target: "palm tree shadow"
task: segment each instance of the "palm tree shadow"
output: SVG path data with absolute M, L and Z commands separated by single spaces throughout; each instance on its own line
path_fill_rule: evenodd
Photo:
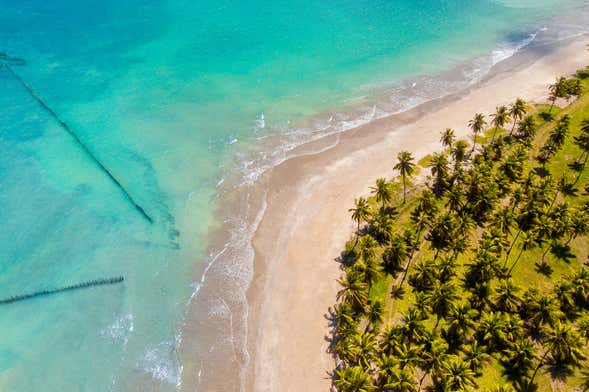
M 353 265 L 356 260 L 356 256 L 354 253 L 350 252 L 344 250 L 344 251 L 341 252 L 339 256 L 334 259 L 334 261 L 340 264 L 340 268 L 343 269 L 344 267 Z
M 336 313 L 333 307 L 329 307 L 328 311 L 323 316 L 327 323 L 328 329 L 328 333 L 324 337 L 324 339 L 328 344 L 327 352 L 335 356 L 335 354 L 333 351 L 333 347 L 337 341 L 335 335 L 335 329 L 337 325 L 338 318 Z
M 395 299 L 401 299 L 405 296 L 406 292 L 406 290 L 402 287 L 394 286 L 391 290 L 391 297 Z
M 549 175 L 550 173 L 545 167 L 539 166 L 540 167 L 535 167 L 533 170 L 534 173 L 543 178 Z
M 572 170 L 576 172 L 581 172 L 584 168 L 583 162 L 578 159 L 566 165 Z
M 555 243 L 551 245 L 551 251 L 550 249 L 551 254 L 555 256 L 556 258 L 565 262 L 568 264 L 569 263 L 573 260 L 575 259 L 575 254 L 572 253 L 572 251 L 571 246 L 558 243 Z
M 540 261 L 542 262 L 536 262 L 535 265 L 535 271 L 547 277 L 551 276 L 553 272 L 553 269 L 548 262 L 544 261 Z
M 552 379 L 557 380 L 565 384 L 567 378 L 573 375 L 575 373 L 570 368 L 559 363 L 555 362 L 552 362 L 548 364 L 547 370 L 550 375 Z

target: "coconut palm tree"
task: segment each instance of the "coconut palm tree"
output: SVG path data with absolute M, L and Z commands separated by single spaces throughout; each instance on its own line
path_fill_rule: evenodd
M 446 128 L 442 133 L 440 141 L 444 147 L 448 148 L 452 147 L 453 144 L 455 140 L 456 139 L 454 130 L 450 128 Z
M 416 381 L 415 368 L 407 366 L 402 368 L 397 366 L 392 368 L 381 382 L 383 392 L 384 391 L 407 392 L 416 392 Z
M 469 128 L 472 130 L 473 134 L 473 146 L 470 154 L 471 156 L 474 151 L 476 146 L 476 138 L 478 134 L 482 132 L 486 123 L 484 115 L 480 113 L 476 113 L 473 119 L 470 120 L 468 124 Z
M 431 158 L 429 164 L 434 181 L 432 189 L 437 196 L 441 196 L 447 188 L 449 184 L 449 163 L 445 153 L 435 153 Z
M 401 270 L 403 263 L 407 258 L 409 254 L 409 250 L 407 244 L 404 239 L 401 235 L 396 235 L 391 238 L 388 246 L 385 249 L 382 255 L 383 260 L 385 268 L 391 273 L 393 274 L 397 271 Z
M 355 353 L 355 360 L 357 364 L 368 370 L 371 368 L 371 364 L 376 354 L 377 342 L 374 334 L 370 332 L 358 332 L 353 336 L 352 343 L 353 349 Z
M 507 279 L 499 282 L 495 292 L 496 292 L 492 302 L 495 309 L 499 311 L 511 313 L 517 312 L 520 306 L 521 299 L 518 293 L 522 289 L 514 283 L 511 279 Z
M 482 373 L 481 371 L 485 363 L 491 359 L 490 355 L 486 352 L 485 348 L 478 343 L 475 339 L 470 344 L 466 345 L 463 349 L 465 359 L 469 364 L 470 369 L 476 374 L 480 376 Z
M 375 331 L 377 330 L 379 325 L 383 322 L 384 312 L 384 305 L 381 300 L 376 299 L 371 301 L 366 315 L 368 321 L 366 331 L 370 330 Z
M 537 129 L 537 125 L 535 120 L 532 115 L 528 115 L 521 120 L 518 127 L 518 136 L 525 140 L 531 140 L 535 136 Z
M 371 392 L 375 390 L 370 374 L 360 366 L 350 366 L 336 371 L 336 379 L 334 384 L 339 392 Z
M 526 114 L 528 109 L 526 104 L 524 100 L 518 97 L 515 102 L 509 106 L 509 114 L 512 118 L 513 124 L 512 128 L 510 132 L 511 136 L 518 121 Z
M 435 336 L 431 334 L 429 338 L 425 338 L 422 350 L 422 362 L 420 363 L 420 367 L 423 371 L 423 375 L 420 379 L 418 390 L 419 392 L 425 378 L 429 373 L 432 377 L 432 379 L 438 379 L 441 375 L 443 367 L 449 357 L 448 350 L 448 343 L 443 339 L 433 337 Z
M 475 322 L 478 312 L 471 308 L 470 304 L 468 302 L 464 303 L 452 303 L 449 311 L 446 317 L 447 327 L 445 334 L 447 337 L 446 341 L 450 342 L 452 347 L 456 347 L 458 344 L 462 344 L 466 338 L 470 330 L 475 326 Z
M 351 304 L 355 309 L 362 309 L 366 304 L 368 300 L 368 285 L 364 280 L 362 274 L 356 270 L 350 270 L 338 279 L 338 283 L 343 287 L 337 294 L 337 300 L 343 300 Z
M 452 359 L 444 363 L 442 373 L 442 381 L 443 389 L 447 391 L 464 391 L 476 386 L 474 372 L 469 368 L 469 364 L 457 357 L 453 357 Z
M 570 116 L 567 114 L 562 117 L 556 127 L 555 127 L 550 131 L 547 143 L 553 146 L 556 150 L 560 150 L 564 144 L 569 131 L 570 120 Z
M 403 205 L 406 201 L 406 186 L 407 178 L 409 178 L 414 174 L 415 170 L 415 166 L 414 159 L 411 153 L 407 151 L 400 151 L 397 156 L 397 162 L 393 168 L 399 172 L 402 178 L 403 186 Z
M 561 315 L 556 299 L 552 295 L 539 293 L 536 289 L 529 289 L 524 293 L 523 302 L 525 306 L 523 310 L 524 317 L 533 332 L 538 330 L 546 324 L 553 325 Z
M 560 77 L 556 79 L 555 83 L 549 86 L 549 93 L 550 91 L 549 99 L 551 103 L 550 110 L 549 108 L 549 113 L 551 113 L 555 103 L 558 98 L 568 98 L 569 94 L 568 93 L 567 79 L 564 77 Z
M 492 134 L 491 144 L 494 142 L 497 131 L 502 129 L 510 121 L 508 108 L 504 105 L 496 107 L 496 112 L 492 116 L 492 124 L 494 128 L 493 135 Z
M 357 224 L 357 233 L 360 233 L 360 226 L 362 222 L 366 222 L 371 215 L 370 208 L 368 201 L 363 197 L 354 200 L 355 207 L 348 210 L 350 212 L 352 212 L 352 218 Z
M 466 159 L 467 155 L 466 156 L 466 151 L 468 147 L 468 143 L 464 140 L 458 140 L 454 145 L 451 151 L 451 154 L 454 160 L 454 168 L 455 172 L 460 168 L 462 163 Z
M 381 203 L 381 209 L 384 210 L 386 204 L 389 204 L 392 200 L 393 194 L 391 184 L 387 182 L 385 178 L 380 178 L 376 180 L 376 186 L 371 188 L 372 192 L 375 196 L 377 203 Z
M 518 340 L 510 344 L 504 352 L 504 358 L 502 359 L 502 363 L 509 377 L 515 380 L 521 379 L 525 379 L 529 377 L 529 373 L 532 369 L 536 355 L 534 346 L 528 337 L 523 337 Z
M 553 327 L 548 329 L 545 333 L 544 341 L 545 347 L 545 352 L 539 361 L 529 382 L 528 387 L 534 386 L 534 380 L 540 368 L 546 364 L 546 358 L 550 355 L 555 363 L 559 366 L 570 366 L 577 367 L 585 358 L 584 351 L 584 345 L 580 336 L 572 327 L 570 324 L 563 324 L 558 320 Z
M 452 308 L 454 303 L 457 301 L 458 297 L 456 284 L 453 282 L 449 282 L 435 285 L 432 291 L 428 296 L 428 300 L 432 310 L 436 317 L 436 323 L 434 327 L 434 331 L 438 327 L 440 320 L 446 316 Z
M 492 312 L 482 312 L 479 323 L 475 334 L 478 340 L 485 345 L 486 345 L 490 353 L 498 350 L 502 348 L 506 339 L 505 329 L 506 325 L 505 318 L 502 313 Z

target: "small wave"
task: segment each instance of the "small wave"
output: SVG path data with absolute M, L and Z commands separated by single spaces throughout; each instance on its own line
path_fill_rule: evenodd
M 182 367 L 179 362 L 176 355 L 176 342 L 162 342 L 157 346 L 147 351 L 137 366 L 150 375 L 156 380 L 160 382 L 164 382 L 171 385 L 179 386 L 181 381 L 180 374 L 181 376 Z
M 134 330 L 134 322 L 133 315 L 129 313 L 117 319 L 111 324 L 101 331 L 100 334 L 102 336 L 123 341 L 125 346 L 128 341 L 130 336 Z
M 257 128 L 260 129 L 264 129 L 266 125 L 265 122 L 265 117 L 264 113 L 262 113 L 256 118 L 256 122 L 255 123 Z

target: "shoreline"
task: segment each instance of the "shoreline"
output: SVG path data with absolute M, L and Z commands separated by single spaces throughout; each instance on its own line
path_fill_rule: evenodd
M 327 350 L 328 321 L 325 317 L 329 307 L 334 304 L 338 278 L 341 272 L 335 260 L 355 228 L 348 212 L 355 198 L 365 194 L 377 177 L 391 177 L 393 160 L 398 150 L 410 150 L 417 159 L 440 149 L 439 132 L 447 127 L 455 128 L 457 137 L 463 138 L 469 134 L 465 125 L 475 112 L 491 113 L 496 105 L 509 102 L 516 98 L 513 91 L 528 101 L 538 101 L 546 97 L 546 88 L 558 75 L 571 73 L 589 63 L 588 36 L 583 36 L 557 45 L 556 49 L 527 58 L 524 50 L 519 59 L 510 58 L 498 64 L 487 78 L 462 92 L 421 105 L 406 112 L 382 118 L 339 135 L 327 136 L 321 143 L 328 143 L 336 137 L 340 140 L 335 147 L 316 154 L 299 156 L 282 163 L 264 175 L 259 186 L 267 189 L 267 209 L 254 235 L 254 275 L 248 291 L 248 362 L 246 391 L 314 391 L 329 390 L 331 384 L 328 372 L 333 369 L 333 360 Z

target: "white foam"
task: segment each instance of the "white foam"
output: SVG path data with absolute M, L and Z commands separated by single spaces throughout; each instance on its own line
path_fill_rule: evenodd
M 138 367 L 153 377 L 155 380 L 176 386 L 180 386 L 180 376 L 182 369 L 176 356 L 175 342 L 162 342 L 157 346 L 148 350 L 138 364 Z
M 121 317 L 114 320 L 113 323 L 108 326 L 100 332 L 101 336 L 123 341 L 125 346 L 134 330 L 134 322 L 133 315 L 129 313 Z

